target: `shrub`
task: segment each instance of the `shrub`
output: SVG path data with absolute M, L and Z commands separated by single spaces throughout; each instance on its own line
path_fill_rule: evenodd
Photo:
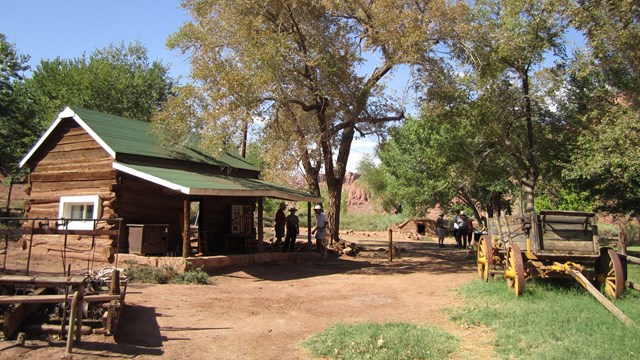
M 142 283 L 165 284 L 171 283 L 182 284 L 209 284 L 209 278 L 208 274 L 200 269 L 192 270 L 181 273 L 169 266 L 155 267 L 144 265 L 139 265 L 128 261 L 130 262 L 124 262 L 129 266 L 125 271 L 128 281 Z

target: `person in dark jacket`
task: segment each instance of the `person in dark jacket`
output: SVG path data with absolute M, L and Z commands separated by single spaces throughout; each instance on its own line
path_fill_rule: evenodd
M 286 218 L 286 235 L 284 245 L 283 252 L 293 252 L 295 245 L 297 236 L 299 233 L 299 217 L 295 214 L 297 210 L 294 206 L 289 210 L 290 214 Z

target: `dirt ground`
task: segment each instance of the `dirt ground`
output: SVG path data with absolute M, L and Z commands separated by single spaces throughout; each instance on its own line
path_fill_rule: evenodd
M 439 248 L 431 241 L 394 241 L 401 251 L 390 263 L 387 254 L 376 250 L 387 245 L 386 234 L 357 233 L 346 236 L 347 240 L 365 245 L 367 250 L 354 257 L 336 257 L 295 264 L 259 264 L 221 270 L 211 276 L 212 286 L 129 284 L 120 326 L 116 337 L 97 335 L 83 336 L 81 343 L 75 344 L 73 354 L 66 354 L 64 340 L 29 340 L 21 347 L 9 342 L 0 342 L 0 359 L 103 359 L 107 358 L 166 359 L 312 359 L 299 343 L 335 323 L 378 322 L 406 322 L 436 326 L 459 337 L 462 347 L 452 355 L 452 359 L 482 359 L 495 357 L 487 329 L 459 325 L 449 320 L 445 309 L 462 305 L 453 290 L 475 278 L 475 255 L 469 251 L 453 249 L 453 239 L 447 239 L 447 248 Z

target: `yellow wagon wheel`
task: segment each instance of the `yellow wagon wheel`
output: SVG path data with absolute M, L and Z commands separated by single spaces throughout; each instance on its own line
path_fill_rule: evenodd
M 524 268 L 522 255 L 519 246 L 516 244 L 512 244 L 508 249 L 507 253 L 505 273 L 504 275 L 510 288 L 513 288 L 517 296 L 519 296 L 523 293 L 525 280 L 524 277 Z
M 486 235 L 480 237 L 478 245 L 477 258 L 478 274 L 480 278 L 486 282 L 488 281 L 491 275 L 490 269 L 493 265 L 493 250 L 491 245 Z
M 617 253 L 612 248 L 602 248 L 601 253 L 597 261 L 595 269 L 597 281 L 600 285 L 603 293 L 610 298 L 617 299 L 622 295 L 624 288 L 624 277 L 621 262 Z

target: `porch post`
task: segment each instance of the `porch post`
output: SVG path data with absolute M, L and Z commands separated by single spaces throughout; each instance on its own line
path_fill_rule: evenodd
M 184 258 L 188 257 L 189 252 L 190 248 L 189 243 L 189 229 L 190 223 L 189 225 L 190 205 L 188 196 L 184 201 L 183 216 L 183 225 L 182 234 L 183 240 L 182 257 Z
M 308 232 L 307 234 L 308 242 L 309 249 L 311 249 L 312 244 L 311 229 L 312 231 L 311 224 L 311 202 L 307 202 L 308 207 L 307 212 L 307 216 L 308 222 L 307 226 Z
M 262 197 L 258 197 L 258 235 L 257 233 L 258 239 L 258 252 L 263 252 L 264 227 L 264 220 L 263 213 L 264 198 Z

